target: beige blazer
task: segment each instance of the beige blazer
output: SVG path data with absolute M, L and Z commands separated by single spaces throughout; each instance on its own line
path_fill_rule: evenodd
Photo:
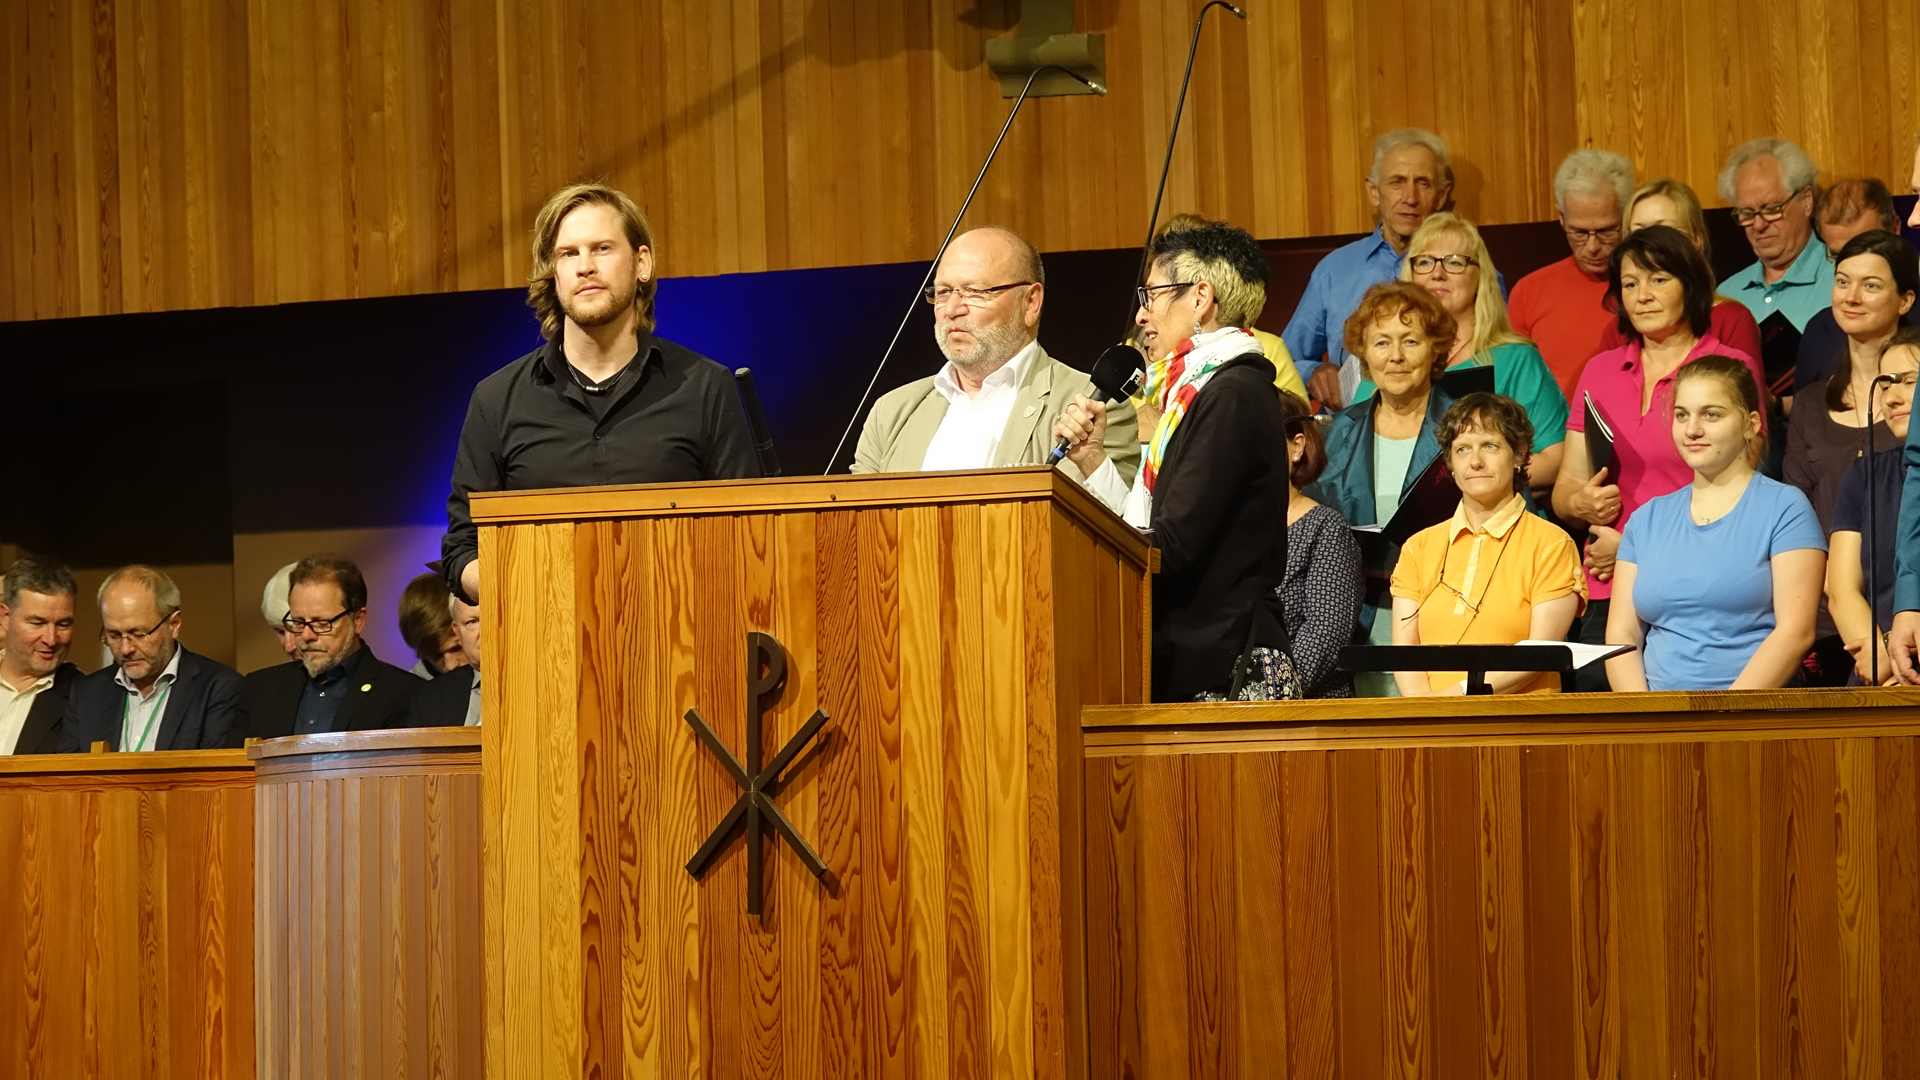
M 875 403 L 862 430 L 851 472 L 920 472 L 927 451 L 947 411 L 948 402 L 936 389 L 931 375 L 886 393 Z M 988 467 L 1045 464 L 1054 444 L 1053 423 L 1077 394 L 1093 395 L 1090 376 L 1055 360 L 1040 347 L 1020 383 L 1007 424 Z M 1109 403 L 1104 445 L 1125 483 L 1133 484 L 1141 452 L 1134 409 L 1127 401 Z M 1070 461 L 1063 459 L 1059 466 L 1077 479 L 1083 479 Z

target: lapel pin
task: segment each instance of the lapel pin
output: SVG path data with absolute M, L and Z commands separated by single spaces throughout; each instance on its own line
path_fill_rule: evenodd
M 360 688 L 361 692 L 370 692 L 372 688 L 372 683 L 365 683 Z
M 1031 405 L 1026 408 L 1023 414 L 1023 418 L 1031 418 L 1037 411 L 1037 406 Z

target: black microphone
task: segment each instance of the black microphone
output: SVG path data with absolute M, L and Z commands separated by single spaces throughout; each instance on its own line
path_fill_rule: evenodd
M 1129 345 L 1118 344 L 1109 347 L 1096 361 L 1089 376 L 1096 392 L 1093 399 L 1103 403 L 1132 397 L 1139 389 L 1145 377 L 1143 358 L 1138 350 Z M 1048 460 L 1048 464 L 1056 464 L 1065 456 L 1070 445 L 1069 439 L 1063 436 L 1058 438 Z
M 920 287 L 914 294 L 891 340 L 861 397 L 824 471 L 830 474 L 848 438 L 859 421 L 866 404 L 918 305 L 923 302 L 923 295 L 997 153 L 1029 93 L 1036 77 L 1043 71 L 1052 70 L 1063 72 L 1103 97 L 1108 89 L 1102 84 L 1058 64 L 1046 64 L 1034 69 L 1015 102 L 950 228 L 935 254 Z
M 771 436 L 750 370 L 744 367 L 735 370 L 734 375 L 748 418 L 755 449 L 764 477 L 777 477 L 781 475 L 781 469 Z
M 1189 53 L 1174 113 L 1165 156 L 1136 277 L 1136 286 L 1145 285 L 1149 257 L 1166 184 L 1168 179 L 1181 119 L 1191 80 L 1200 35 L 1208 12 L 1215 7 L 1225 8 L 1244 21 L 1248 17 L 1244 10 L 1222 0 L 1212 0 L 1200 10 L 1190 41 Z M 1133 317 L 1131 309 L 1129 315 L 1129 328 Z

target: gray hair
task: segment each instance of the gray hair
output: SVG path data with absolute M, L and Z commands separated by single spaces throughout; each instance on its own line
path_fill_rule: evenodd
M 163 617 L 170 616 L 181 608 L 181 598 L 179 590 L 174 581 L 163 572 L 150 566 L 135 564 L 113 571 L 100 585 L 96 593 L 96 606 L 103 603 L 106 592 L 115 585 L 123 581 L 138 583 L 146 588 Z
M 1628 158 L 1613 151 L 1583 147 L 1568 154 L 1559 166 L 1554 176 L 1554 196 L 1556 207 L 1561 214 L 1566 213 L 1566 198 L 1569 193 L 1596 196 L 1609 192 L 1616 196 L 1616 207 L 1623 212 L 1634 185 L 1634 169 Z
M 4 588 L 0 595 L 7 607 L 12 608 L 18 605 L 20 592 L 27 591 L 47 595 L 65 595 L 74 598 L 77 594 L 77 586 L 70 569 L 60 562 L 45 558 L 27 556 L 16 560 L 4 574 Z
M 1730 154 L 1718 177 L 1717 190 L 1722 202 L 1731 205 L 1735 202 L 1735 180 L 1740 169 L 1758 159 L 1771 157 L 1779 164 L 1787 190 L 1792 194 L 1816 182 L 1820 168 L 1797 144 L 1785 139 L 1774 137 L 1761 137 L 1744 142 Z
M 261 605 L 262 615 L 271 626 L 278 628 L 283 627 L 283 621 L 290 612 L 290 577 L 297 563 L 289 563 L 278 570 L 267 581 L 263 590 Z
M 1452 184 L 1452 175 L 1447 144 L 1437 135 L 1424 129 L 1408 127 L 1394 129 L 1379 136 L 1374 143 L 1373 160 L 1369 178 L 1376 187 L 1380 184 L 1382 163 L 1387 154 L 1395 150 L 1416 146 L 1424 148 L 1435 156 L 1447 183 Z

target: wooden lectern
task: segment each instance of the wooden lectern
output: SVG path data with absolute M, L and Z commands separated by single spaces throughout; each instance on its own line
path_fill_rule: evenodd
M 1086 1074 L 1080 706 L 1147 699 L 1150 553 L 1144 541 L 1060 472 L 1037 468 L 475 495 L 483 574 L 487 1076 L 497 1078 L 973 1076 L 1080 1077 Z M 820 735 L 759 793 L 826 865 L 821 881 L 772 826 L 764 831 L 765 913 L 749 916 L 744 825 L 697 880 L 687 864 L 740 801 L 741 783 L 716 750 L 744 760 L 750 679 L 768 680 L 767 665 L 749 661 L 749 633 L 771 634 L 785 652 L 785 686 L 763 699 L 768 760 L 820 709 L 829 715 Z M 721 748 L 698 738 L 688 712 L 709 724 Z

